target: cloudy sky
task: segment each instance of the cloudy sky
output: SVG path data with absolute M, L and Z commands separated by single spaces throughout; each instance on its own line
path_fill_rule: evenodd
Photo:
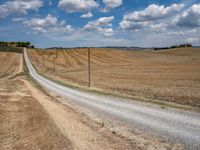
M 144 47 L 167 46 L 188 42 L 194 45 L 200 45 L 200 0 L 0 0 L 0 40 L 7 41 L 30 41 L 38 47 L 50 47 L 59 46 L 63 47 L 92 46 L 135 46 Z

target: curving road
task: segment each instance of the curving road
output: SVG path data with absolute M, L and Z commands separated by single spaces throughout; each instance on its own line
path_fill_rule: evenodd
M 138 127 L 156 134 L 157 135 L 162 137 L 167 138 L 172 141 L 177 141 L 181 142 L 185 145 L 187 149 L 196 150 L 200 149 L 200 114 L 192 112 L 185 112 L 181 110 L 177 110 L 168 108 L 169 109 L 163 109 L 159 107 L 138 102 L 131 101 L 118 98 L 108 97 L 110 96 L 104 96 L 92 94 L 69 88 L 58 84 L 39 75 L 33 67 L 29 59 L 27 54 L 27 50 L 25 48 L 24 53 L 24 57 L 31 76 L 42 86 L 50 90 L 55 92 L 59 95 L 66 97 L 77 104 L 81 106 L 86 107 L 94 112 L 102 115 L 105 117 L 113 118 L 131 125 L 138 125 Z

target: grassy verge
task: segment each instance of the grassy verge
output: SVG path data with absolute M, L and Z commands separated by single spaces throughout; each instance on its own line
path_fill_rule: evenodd
M 82 86 L 75 85 L 71 84 L 67 84 L 57 80 L 53 79 L 49 77 L 44 74 L 40 73 L 37 73 L 44 77 L 61 85 L 84 92 L 86 92 L 101 95 L 107 96 L 111 96 L 117 98 L 121 98 L 129 100 L 133 100 L 135 101 L 148 103 L 153 104 L 155 104 L 164 109 L 165 108 L 170 107 L 180 109 L 187 110 L 191 110 L 195 111 L 200 112 L 200 108 L 198 106 L 196 107 L 188 105 L 179 104 L 177 103 L 164 101 L 157 99 L 148 99 L 134 96 L 125 94 L 112 91 L 107 91 L 100 89 L 90 87 L 90 88 Z
M 22 54 L 23 53 L 23 49 L 21 48 L 14 47 L 6 46 L 0 46 L 0 52 L 13 52 Z
M 25 62 L 25 59 L 23 59 L 24 61 L 23 65 L 24 63 L 24 70 L 23 74 L 30 83 L 35 87 L 41 91 L 48 96 L 54 98 L 39 84 L 30 74 L 28 68 Z

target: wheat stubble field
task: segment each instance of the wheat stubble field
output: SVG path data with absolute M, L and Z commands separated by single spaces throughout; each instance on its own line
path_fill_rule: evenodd
M 178 143 L 169 143 L 168 141 L 162 140 L 134 129 L 130 130 L 130 129 L 120 131 L 118 136 L 113 130 L 113 125 L 118 124 L 112 121 L 114 123 L 107 123 L 107 127 L 102 126 L 102 122 L 101 118 L 91 118 L 86 115 L 85 112 L 78 107 L 68 104 L 66 99 L 64 99 L 48 91 L 46 91 L 36 84 L 29 75 L 23 63 L 23 55 L 19 53 L 5 52 L 0 52 L 0 131 L 0 149 L 12 150 L 14 149 L 18 150 L 27 149 L 33 150 L 38 149 L 52 150 L 53 149 L 63 150 L 84 149 L 105 150 L 103 149 L 115 150 L 128 149 L 126 150 L 154 149 L 158 149 L 158 147 L 162 149 L 183 149 L 183 146 Z M 127 130 L 129 132 L 128 136 L 123 136 L 127 134 Z M 115 129 L 122 129 L 120 126 Z
M 133 96 L 142 99 L 153 99 L 191 105 L 196 106 L 200 104 L 200 48 L 182 48 L 157 51 L 152 50 L 144 51 L 134 50 L 136 51 L 129 51 L 112 49 L 92 48 L 91 51 L 91 88 Z M 29 50 L 29 54 L 31 57 L 32 62 L 40 73 L 52 79 L 68 84 L 83 86 L 87 86 L 88 82 L 88 73 L 87 66 L 88 64 L 87 49 L 70 49 L 68 50 Z
M 19 74 L 23 74 L 23 58 L 22 54 L 17 53 L 5 52 L 0 52 L 0 149 L 4 150 L 21 149 L 31 149 L 29 150 L 38 149 L 72 149 L 72 146 L 70 142 L 61 132 L 37 100 L 33 96 L 31 92 L 27 87 L 22 80 L 27 79 Z

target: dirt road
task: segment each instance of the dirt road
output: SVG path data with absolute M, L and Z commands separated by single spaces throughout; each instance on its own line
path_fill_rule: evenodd
M 120 99 L 114 99 L 114 98 L 91 94 L 83 92 L 66 87 L 62 86 L 43 77 L 38 74 L 33 67 L 30 62 L 26 50 L 24 51 L 25 59 L 26 63 L 29 69 L 31 76 L 40 84 L 44 87 L 48 89 L 57 93 L 58 94 L 68 98 L 72 101 L 79 105 L 86 107 L 90 109 L 95 113 L 99 113 L 105 117 L 108 118 L 108 117 L 117 119 L 127 123 L 128 124 L 137 124 L 139 127 L 152 132 L 162 137 L 168 138 L 172 141 L 179 141 L 186 145 L 188 149 L 198 149 L 200 146 L 200 113 L 195 113 L 180 111 L 172 109 L 165 109 L 158 107 L 131 101 Z

